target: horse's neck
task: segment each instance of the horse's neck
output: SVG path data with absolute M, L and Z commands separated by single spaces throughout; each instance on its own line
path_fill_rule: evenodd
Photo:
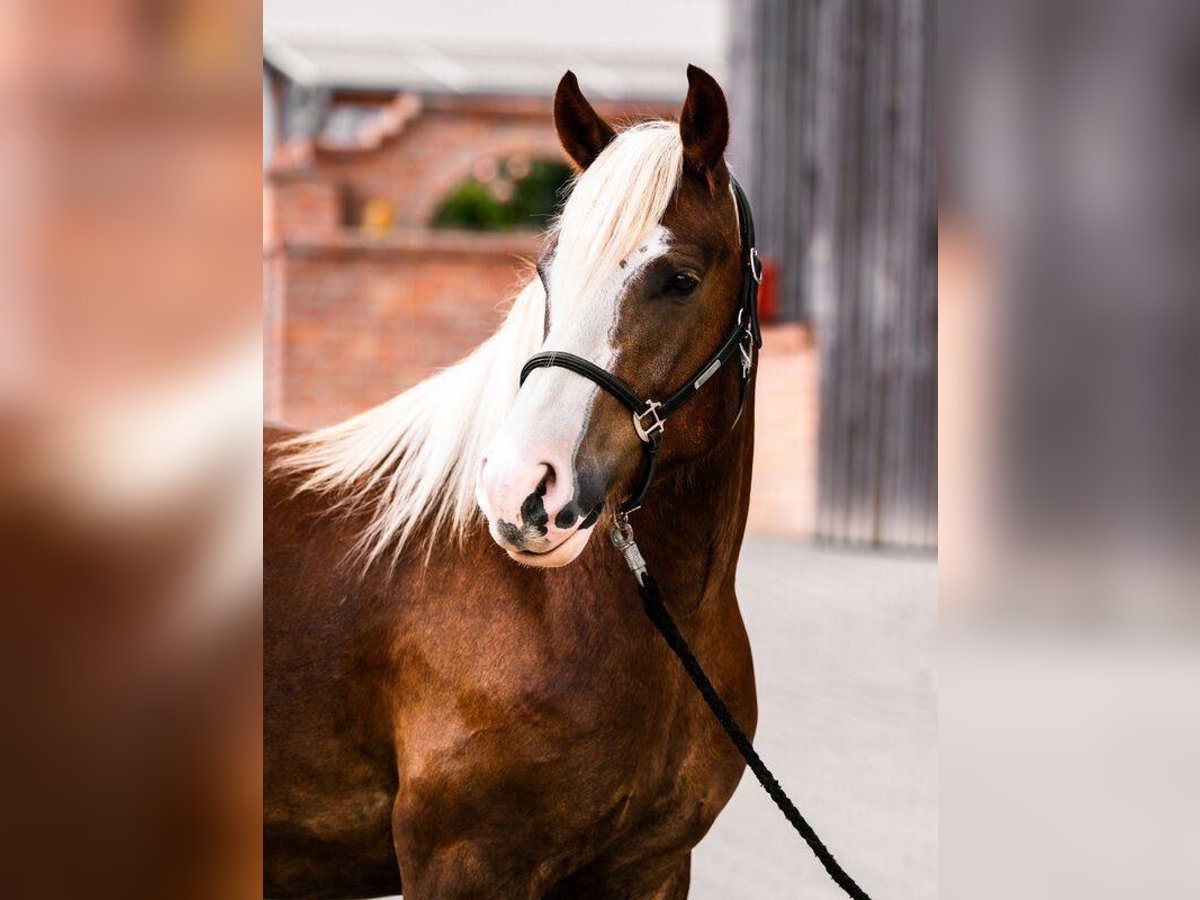
M 746 521 L 751 480 L 754 420 L 752 388 L 741 418 L 728 438 L 703 458 L 664 478 L 646 498 L 646 507 L 631 518 L 651 571 L 662 586 L 669 606 L 683 615 L 704 603 L 716 602 L 731 591 Z

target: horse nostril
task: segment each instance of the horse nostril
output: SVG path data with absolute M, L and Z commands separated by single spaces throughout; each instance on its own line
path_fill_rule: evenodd
M 563 507 L 555 517 L 555 526 L 560 529 L 565 530 L 574 526 L 579 517 L 578 505 L 572 502 Z
M 565 491 L 570 492 L 570 485 L 561 483 L 558 478 L 558 472 L 553 464 L 544 461 L 539 464 L 543 476 L 532 493 L 527 496 L 521 508 L 521 518 L 526 525 L 539 529 L 544 536 L 552 520 L 556 527 L 562 527 L 563 511 L 559 508 L 568 497 L 559 496 Z M 573 522 L 576 517 L 567 513 L 568 518 Z M 568 507 L 573 505 L 567 502 Z
M 540 489 L 529 495 L 522 504 L 520 512 L 522 522 L 527 526 L 538 530 L 543 537 L 547 531 L 546 526 L 549 520 L 542 498 L 544 491 Z
M 543 497 L 556 485 L 556 473 L 554 468 L 548 461 L 541 464 L 545 468 L 545 473 L 537 488 L 537 492 L 539 496 Z

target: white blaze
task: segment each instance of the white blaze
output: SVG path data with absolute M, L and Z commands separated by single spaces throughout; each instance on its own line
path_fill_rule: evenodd
M 565 351 L 588 360 L 602 368 L 612 370 L 618 351 L 613 342 L 619 321 L 621 301 L 628 287 L 650 263 L 668 251 L 671 238 L 669 230 L 660 225 L 615 270 L 602 279 L 590 279 L 587 274 L 570 270 L 563 262 L 571 257 L 559 251 L 546 267 L 549 286 L 550 328 L 542 351 Z M 588 378 L 559 367 L 543 367 L 530 373 L 503 428 L 496 438 L 512 447 L 529 446 L 554 451 L 556 457 L 574 462 L 575 453 L 587 429 L 593 405 L 600 388 Z

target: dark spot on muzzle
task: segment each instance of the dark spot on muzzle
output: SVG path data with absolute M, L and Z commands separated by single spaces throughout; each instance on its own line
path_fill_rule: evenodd
M 609 476 L 598 468 L 591 465 L 584 465 L 576 470 L 576 490 L 572 500 L 565 505 L 555 517 L 555 525 L 560 529 L 569 529 L 579 521 L 579 529 L 585 529 L 594 525 L 602 510 Z
M 579 518 L 580 512 L 579 508 L 573 501 L 562 508 L 556 516 L 555 521 L 556 527 L 563 530 L 571 528 Z
M 547 525 L 549 518 L 544 506 L 542 496 L 545 492 L 544 482 L 536 492 L 530 494 L 523 503 L 520 511 L 522 521 L 526 527 L 537 531 L 540 536 L 545 536 L 547 532 Z
M 522 528 L 519 526 L 501 519 L 497 519 L 496 528 L 500 535 L 506 542 L 515 546 L 522 546 Z
M 555 524 L 557 528 L 565 530 L 571 528 L 582 515 L 582 521 L 579 521 L 578 529 L 586 529 L 592 526 L 598 518 L 604 503 L 595 504 L 584 516 L 582 506 L 575 500 L 565 506 L 557 515 L 555 519 Z

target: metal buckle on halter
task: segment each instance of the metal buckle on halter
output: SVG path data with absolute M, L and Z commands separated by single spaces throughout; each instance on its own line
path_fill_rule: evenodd
M 743 322 L 745 308 L 738 310 L 736 325 L 743 328 L 741 340 L 738 345 L 741 359 L 742 375 L 743 380 L 748 378 L 753 365 L 752 351 L 754 340 L 752 324 Z
M 753 333 L 748 329 L 743 333 L 743 337 L 739 344 L 739 349 L 741 358 L 742 374 L 742 379 L 748 379 L 753 366 Z
M 756 284 L 761 284 L 763 276 L 763 264 L 756 247 L 751 247 L 749 257 L 749 266 L 750 272 Z
M 665 432 L 665 421 L 657 414 L 661 404 L 653 400 L 648 400 L 645 408 L 641 413 L 633 412 L 632 417 L 633 425 L 640 439 L 646 443 L 650 443 L 654 438 L 656 434 L 660 436 Z M 653 420 L 648 427 L 643 426 L 642 421 L 646 416 L 653 416 Z

